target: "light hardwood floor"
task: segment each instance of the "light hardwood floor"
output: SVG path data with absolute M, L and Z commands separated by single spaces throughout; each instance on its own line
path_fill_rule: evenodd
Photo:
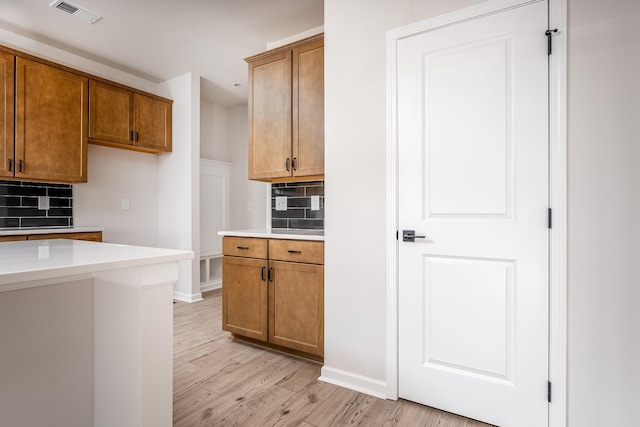
M 204 301 L 191 304 L 178 302 L 174 304 L 174 403 L 173 414 L 174 426 L 284 426 L 317 427 L 350 425 L 373 426 L 401 426 L 480 427 L 489 425 L 403 400 L 394 401 L 378 399 L 368 395 L 318 381 L 321 364 L 235 341 L 221 327 L 221 292 L 218 290 L 204 294 Z

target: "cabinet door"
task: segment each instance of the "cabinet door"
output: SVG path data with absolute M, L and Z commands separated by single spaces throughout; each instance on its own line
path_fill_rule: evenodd
M 134 130 L 135 134 L 134 141 L 134 145 L 159 152 L 163 151 L 170 152 L 172 149 L 172 103 L 136 93 L 134 96 L 134 106 L 135 110 L 134 117 Z
M 126 145 L 133 145 L 133 93 L 127 90 L 93 80 L 90 83 L 89 106 L 90 110 L 89 133 L 89 138 L 94 140 L 103 141 Z
M 270 262 L 271 274 L 269 286 L 269 342 L 315 355 L 323 356 L 324 350 L 324 266 L 284 262 Z
M 31 179 L 53 182 L 86 182 L 86 169 L 88 130 L 88 79 L 84 77 L 43 64 L 18 57 L 16 63 L 16 152 L 15 159 L 17 163 L 15 177 L 27 180 Z
M 291 176 L 292 172 L 291 137 L 291 88 L 292 77 L 291 51 L 285 51 L 254 61 L 249 64 L 249 167 L 249 179 L 264 180 Z
M 267 342 L 268 337 L 267 331 L 268 321 L 268 308 L 267 261 L 255 259 L 230 257 L 223 257 L 222 287 L 223 307 L 223 322 L 222 329 L 232 333 Z
M 0 176 L 14 177 L 14 78 L 14 68 L 15 56 L 4 52 L 0 52 L 0 153 L 0 159 L 2 162 L 0 165 Z
M 322 40 L 301 46 L 293 50 L 293 154 L 294 158 L 293 175 L 298 177 L 324 175 L 324 43 Z

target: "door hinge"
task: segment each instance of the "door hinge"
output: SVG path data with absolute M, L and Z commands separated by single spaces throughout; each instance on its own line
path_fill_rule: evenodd
M 552 229 L 552 209 L 550 208 L 548 208 L 548 228 L 551 229 Z
M 550 381 L 549 381 L 548 380 L 547 395 L 547 399 L 550 404 L 551 402 L 552 384 Z
M 559 31 L 556 29 L 552 29 L 554 30 L 549 30 L 545 31 L 545 35 L 547 38 L 547 54 L 550 55 L 551 55 L 552 51 L 552 35 L 553 33 L 557 33 Z

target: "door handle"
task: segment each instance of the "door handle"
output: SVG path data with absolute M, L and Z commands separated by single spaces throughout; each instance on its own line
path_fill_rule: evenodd
M 264 281 L 266 280 L 265 275 L 266 267 L 264 266 L 262 266 L 261 271 L 261 280 Z
M 415 239 L 418 238 L 424 239 L 427 236 L 421 235 L 417 235 L 415 234 L 415 230 L 403 230 L 403 241 L 406 242 L 415 242 Z

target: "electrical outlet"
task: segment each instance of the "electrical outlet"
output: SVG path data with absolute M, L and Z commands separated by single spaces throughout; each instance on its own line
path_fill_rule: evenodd
M 315 196 L 311 196 L 311 209 L 312 211 L 316 211 L 320 209 L 320 196 L 318 195 L 313 195 Z
M 287 197 L 285 196 L 278 196 L 274 199 L 276 199 L 276 211 L 286 211 L 287 209 Z
M 50 207 L 50 201 L 49 196 L 38 196 L 38 209 L 41 210 L 48 210 Z
M 122 210 L 130 210 L 130 200 L 128 199 L 122 199 L 121 204 Z

